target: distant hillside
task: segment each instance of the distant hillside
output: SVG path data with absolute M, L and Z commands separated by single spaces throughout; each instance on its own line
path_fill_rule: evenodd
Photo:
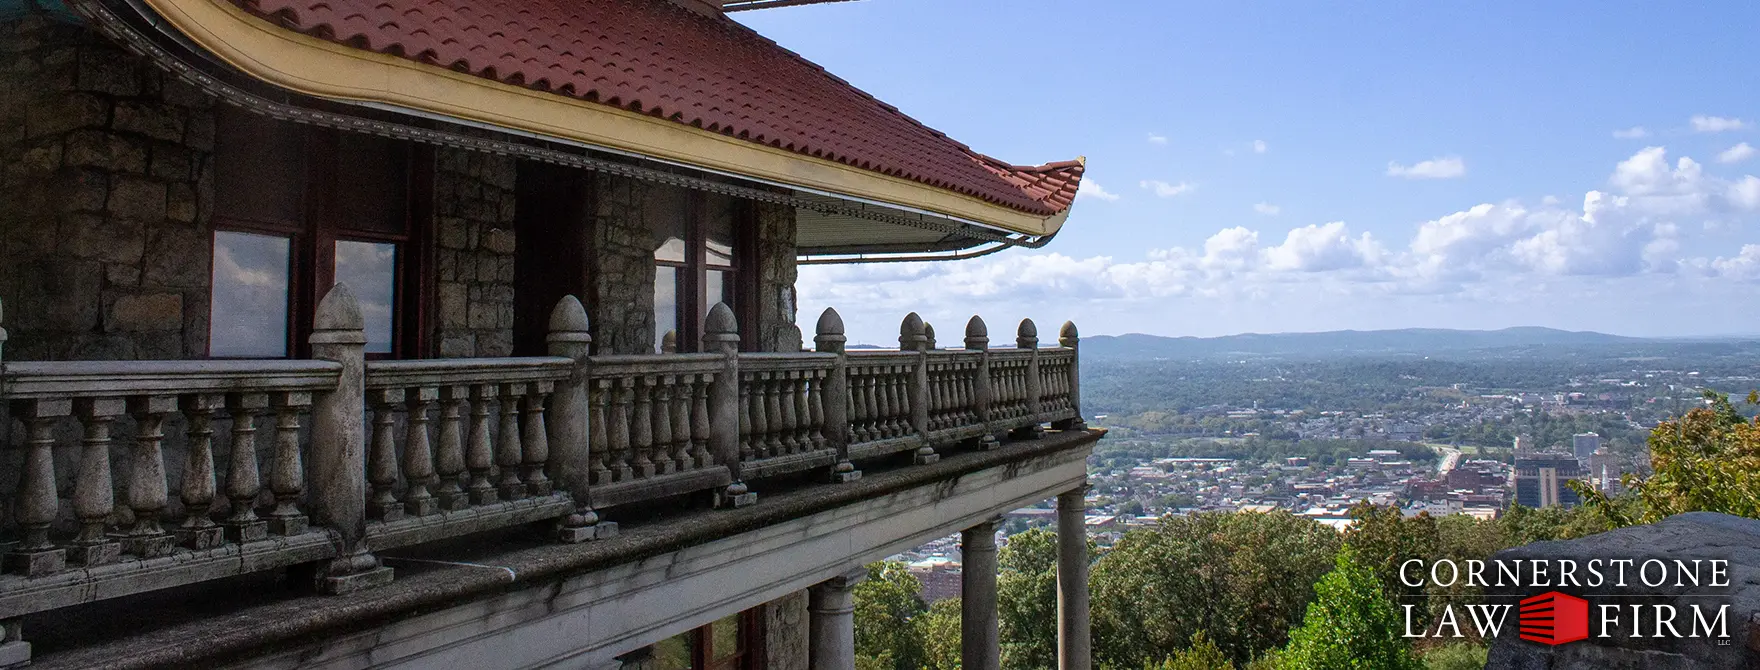
M 1539 327 L 1518 327 L 1489 331 L 1434 329 L 1416 329 L 1269 334 L 1244 334 L 1209 338 L 1156 336 L 1140 334 L 1083 337 L 1081 344 L 1083 357 L 1122 359 L 1164 358 L 1182 359 L 1228 356 L 1321 356 L 1345 354 L 1427 354 L 1497 349 L 1522 348 L 1571 349 L 1612 345 L 1632 345 L 1664 341 L 1611 335 L 1584 331 L 1569 331 Z

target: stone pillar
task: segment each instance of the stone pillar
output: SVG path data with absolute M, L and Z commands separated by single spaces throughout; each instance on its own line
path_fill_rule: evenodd
M 840 315 L 833 308 L 827 308 L 816 323 L 815 348 L 819 353 L 831 353 L 837 356 L 827 377 L 821 402 L 824 424 L 821 430 L 828 446 L 836 451 L 838 461 L 829 477 L 833 483 L 843 483 L 860 479 L 861 473 L 849 460 L 848 445 L 849 440 L 848 409 L 849 395 L 845 327 Z
M 552 311 L 548 325 L 547 346 L 549 355 L 575 360 L 574 372 L 570 379 L 556 383 L 546 418 L 550 456 L 548 465 L 550 477 L 573 496 L 577 507 L 576 513 L 562 519 L 558 525 L 558 539 L 565 542 L 579 542 L 615 534 L 616 523 L 601 523 L 591 504 L 589 492 L 590 477 L 588 384 L 589 380 L 590 326 L 584 307 L 575 296 L 563 296 Z
M 854 627 L 854 606 L 853 587 L 867 577 L 866 568 L 859 568 L 809 588 L 809 668 L 853 668 L 855 652 Z
M 1042 411 L 1041 397 L 1042 393 L 1040 375 L 1040 355 L 1038 349 L 1039 342 L 1035 323 L 1029 318 L 1021 321 L 1017 333 L 1016 348 L 1031 351 L 1026 374 L 1026 403 L 1029 417 L 1033 419 L 1035 423 L 1015 429 L 1011 435 L 1018 439 L 1038 439 L 1045 432 L 1037 421 Z
M 364 440 L 365 401 L 364 320 L 356 300 L 345 284 L 336 284 L 319 303 L 316 310 L 313 333 L 309 339 L 314 359 L 336 361 L 342 366 L 336 390 L 315 395 L 312 405 L 312 452 L 307 473 L 313 523 L 333 530 L 340 540 L 340 554 L 321 569 L 317 576 L 317 589 L 330 593 L 343 593 L 390 582 L 393 569 L 381 565 L 364 543 L 367 489 Z
M 709 312 L 703 324 L 702 348 L 704 352 L 719 354 L 723 357 L 723 366 L 711 388 L 709 400 L 710 424 L 710 448 L 729 469 L 733 482 L 717 494 L 717 506 L 738 507 L 756 503 L 757 495 L 749 491 L 742 477 L 739 444 L 739 339 L 737 322 L 731 309 L 724 303 L 717 303 Z
M 929 401 L 927 359 L 926 353 L 929 339 L 926 330 L 927 326 L 916 312 L 908 313 L 900 326 L 899 351 L 916 353 L 908 388 L 907 402 L 911 432 L 924 443 L 914 454 L 915 464 L 928 464 L 938 462 L 939 456 L 928 442 L 928 405 Z
M 979 438 L 978 447 L 987 450 L 999 448 L 1000 443 L 990 426 L 993 391 L 991 385 L 989 363 L 989 341 L 986 324 L 979 316 L 974 315 L 967 323 L 964 340 L 965 350 L 981 352 L 973 388 L 973 407 L 978 421 L 985 426 L 985 433 Z
M 1000 657 L 997 596 L 998 556 L 995 535 L 1002 523 L 998 517 L 961 531 L 962 572 L 961 593 L 961 637 L 962 669 L 967 670 L 1000 670 Z
M 1059 330 L 1059 345 L 1070 350 L 1074 353 L 1071 360 L 1069 372 L 1068 390 L 1071 407 L 1076 414 L 1076 418 L 1060 420 L 1053 427 L 1062 430 L 1081 430 L 1087 428 L 1081 414 L 1079 362 L 1079 332 L 1073 321 L 1066 321 Z
M 1086 485 L 1058 495 L 1058 561 L 1057 572 L 1059 633 L 1058 638 L 1059 670 L 1090 670 L 1092 666 L 1090 639 L 1088 580 L 1089 569 L 1084 497 Z

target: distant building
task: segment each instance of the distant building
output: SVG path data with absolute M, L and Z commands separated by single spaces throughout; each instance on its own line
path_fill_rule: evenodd
M 943 558 L 932 558 L 909 564 L 909 572 L 918 579 L 922 586 L 920 594 L 924 601 L 931 604 L 940 600 L 961 596 L 962 568 L 960 564 Z
M 1399 451 L 1390 449 L 1377 449 L 1368 451 L 1368 457 L 1373 460 L 1380 462 L 1396 461 L 1401 459 L 1402 455 Z
M 1307 467 L 1309 464 L 1309 460 L 1305 457 L 1289 457 L 1284 460 L 1287 467 Z
M 1576 493 L 1564 483 L 1572 479 L 1582 479 L 1584 475 L 1582 467 L 1574 456 L 1562 454 L 1535 454 L 1516 458 L 1516 503 L 1527 507 L 1538 508 L 1561 506 L 1569 508 L 1581 503 Z
M 1601 438 L 1596 432 L 1574 434 L 1572 452 L 1579 460 L 1586 460 L 1601 447 Z
M 1517 436 L 1514 440 L 1513 448 L 1515 453 L 1519 455 L 1527 453 L 1533 449 L 1533 443 L 1532 439 L 1526 436 Z

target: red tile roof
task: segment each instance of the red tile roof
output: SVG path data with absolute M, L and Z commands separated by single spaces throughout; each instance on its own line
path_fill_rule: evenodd
M 1049 217 L 1070 207 L 1084 168 L 1074 161 L 1035 167 L 1015 166 L 981 154 L 928 127 L 729 18 L 697 14 L 665 0 L 231 0 L 243 8 L 287 28 L 341 44 L 449 68 L 496 80 L 644 113 L 759 143 L 965 194 L 1027 213 Z

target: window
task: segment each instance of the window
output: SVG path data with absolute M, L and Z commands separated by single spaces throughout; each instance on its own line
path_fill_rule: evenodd
M 662 641 L 653 646 L 649 667 L 659 670 L 748 670 L 759 666 L 754 641 L 757 637 L 759 608 L 722 618 L 712 623 Z
M 655 320 L 654 351 L 661 354 L 666 333 L 676 332 L 678 351 L 695 351 L 700 343 L 702 321 L 716 303 L 725 303 L 737 313 L 741 306 L 738 300 L 738 268 L 735 218 L 730 216 L 705 217 L 705 196 L 700 193 L 691 193 L 687 198 L 679 199 L 676 211 L 661 213 L 664 228 L 658 231 L 661 243 L 654 253 L 656 265 L 654 297 Z
M 306 127 L 224 107 L 217 117 L 216 172 L 209 355 L 216 357 L 287 357 L 301 354 L 316 303 L 336 283 L 347 283 L 359 302 L 365 321 L 369 357 L 392 357 L 412 348 L 420 332 L 415 309 L 400 309 L 406 297 L 406 277 L 414 277 L 412 195 L 412 149 L 391 139 Z

